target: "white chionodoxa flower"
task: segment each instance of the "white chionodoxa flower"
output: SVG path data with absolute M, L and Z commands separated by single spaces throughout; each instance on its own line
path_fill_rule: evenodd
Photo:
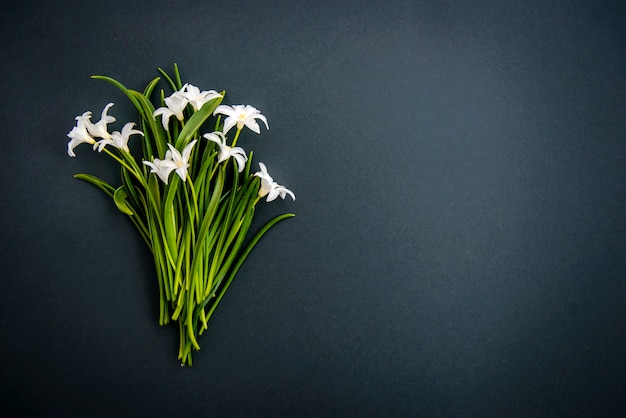
M 189 166 L 189 160 L 193 146 L 194 146 L 197 140 L 192 140 L 183 150 L 182 154 L 173 146 L 168 143 L 169 150 L 166 153 L 163 160 L 154 157 L 153 162 L 143 161 L 144 164 L 152 168 L 151 173 L 155 173 L 167 185 L 170 172 L 175 171 L 184 182 L 187 176 L 187 170 Z
M 163 128 L 167 131 L 170 117 L 175 116 L 181 122 L 184 118 L 183 112 L 189 102 L 184 91 L 180 90 L 175 92 L 170 96 L 164 99 L 166 107 L 161 107 L 155 110 L 153 115 L 155 118 L 160 115 L 162 118 L 162 122 Z
M 283 199 L 285 199 L 286 195 L 289 194 L 295 202 L 295 196 L 293 192 L 281 185 L 277 184 L 269 174 L 265 165 L 261 162 L 259 162 L 260 171 L 253 175 L 261 178 L 261 186 L 257 195 L 262 198 L 267 195 L 266 201 L 270 202 L 274 200 L 279 196 Z
M 225 135 L 221 132 L 216 131 L 216 132 L 204 134 L 203 137 L 210 141 L 214 142 L 218 144 L 220 149 L 218 157 L 218 163 L 225 161 L 231 157 L 235 159 L 238 166 L 238 172 L 242 172 L 245 166 L 245 164 L 248 158 L 246 154 L 244 149 L 240 147 L 231 147 L 226 144 L 226 140 Z
M 194 111 L 198 111 L 203 105 L 212 100 L 217 98 L 221 98 L 223 96 L 215 90 L 203 91 L 201 92 L 199 88 L 188 83 L 186 83 L 181 90 L 184 94 L 189 104 L 193 107 Z
M 163 183 L 168 184 L 168 180 L 170 173 L 176 169 L 176 165 L 174 163 L 171 159 L 171 152 L 167 151 L 165 155 L 165 159 L 161 160 L 156 158 L 151 162 L 147 161 L 143 161 L 143 163 L 151 168 L 151 173 L 155 173 L 159 177 Z
M 107 124 L 117 120 L 112 116 L 107 115 L 108 110 L 114 103 L 108 103 L 105 107 L 102 112 L 100 121 L 94 124 L 91 121 L 91 117 L 92 113 L 89 111 L 84 112 L 81 116 L 76 116 L 77 124 L 67 135 L 71 140 L 68 143 L 68 155 L 72 157 L 76 156 L 73 150 L 78 145 L 82 143 L 94 144 L 94 151 L 98 145 L 95 138 L 101 138 L 109 141 L 112 138 L 107 129 Z
M 94 144 L 94 150 L 96 146 L 96 141 L 89 133 L 87 129 L 87 124 L 91 116 L 91 112 L 88 111 L 79 116 L 76 117 L 77 123 L 67 135 L 71 139 L 67 145 L 67 152 L 70 157 L 77 157 L 73 150 L 77 146 L 83 143 Z
M 176 172 L 183 181 L 185 181 L 187 176 L 187 170 L 189 166 L 189 160 L 193 147 L 198 140 L 192 140 L 183 150 L 182 154 L 171 144 L 167 144 L 171 151 L 170 158 L 174 163 L 176 167 L 175 170 Z
M 102 151 L 106 145 L 111 145 L 119 149 L 129 152 L 128 143 L 130 136 L 134 134 L 138 134 L 144 136 L 143 132 L 134 128 L 135 124 L 134 122 L 129 122 L 124 125 L 121 132 L 117 131 L 112 132 L 109 139 L 103 139 L 98 142 L 98 152 Z
M 188 83 L 186 83 L 182 88 L 163 100 L 167 107 L 161 107 L 155 110 L 154 115 L 155 119 L 159 114 L 162 118 L 162 124 L 165 130 L 168 130 L 169 119 L 174 115 L 179 121 L 183 121 L 185 109 L 188 103 L 193 107 L 194 111 L 198 111 L 203 105 L 212 100 L 223 96 L 214 90 L 204 91 L 201 92 L 199 88 Z
M 223 114 L 227 116 L 224 122 L 224 127 L 223 131 L 225 135 L 232 127 L 236 126 L 239 131 L 245 126 L 254 132 L 260 135 L 260 128 L 256 120 L 257 119 L 262 120 L 269 131 L 269 126 L 266 117 L 258 110 L 252 106 L 248 105 L 236 105 L 232 106 L 224 105 L 219 105 L 214 112 L 214 115 L 219 114 Z
M 108 132 L 107 125 L 108 124 L 116 121 L 115 117 L 107 115 L 109 108 L 113 106 L 113 103 L 108 103 L 103 110 L 101 115 L 101 119 L 96 124 L 92 124 L 89 119 L 87 122 L 87 128 L 93 137 L 98 137 L 104 139 L 110 139 L 111 137 L 110 133 Z

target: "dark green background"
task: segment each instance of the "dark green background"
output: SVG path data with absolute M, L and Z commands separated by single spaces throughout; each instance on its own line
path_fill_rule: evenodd
M 623 2 L 599 1 L 327 1 L 131 2 L 69 0 L 5 4 L 0 15 L 2 224 L 0 299 L 0 412 L 8 416 L 243 416 L 455 416 L 614 416 L 625 410 L 626 376 L 626 10 Z M 215 316 L 190 369 L 177 364 L 177 329 L 157 327 L 157 289 L 151 256 L 131 225 L 99 191 L 71 177 L 83 171 L 114 180 L 117 166 L 83 145 L 72 160 L 65 152 L 74 116 L 91 109 L 96 116 L 110 100 L 119 123 L 136 118 L 125 98 L 110 85 L 89 78 L 94 74 L 110 75 L 136 90 L 177 61 L 185 80 L 204 89 L 227 89 L 226 103 L 252 103 L 267 116 L 271 129 L 258 137 L 248 132 L 238 143 L 268 165 L 276 180 L 295 191 L 298 201 L 276 201 L 259 212 L 260 220 L 291 210 L 298 215 L 273 229 L 247 260 Z

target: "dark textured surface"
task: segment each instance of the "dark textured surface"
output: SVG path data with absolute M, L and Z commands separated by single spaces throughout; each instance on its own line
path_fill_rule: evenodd
M 24 2 L 3 8 L 0 16 L 2 192 L 0 322 L 2 364 L 0 413 L 11 416 L 613 416 L 626 410 L 626 101 L 626 11 L 622 2 L 575 1 L 381 2 L 190 2 Z M 71 160 L 64 151 L 74 116 L 90 108 L 96 114 L 110 100 L 119 122 L 135 117 L 122 95 L 104 83 L 89 79 L 92 74 L 107 74 L 136 89 L 177 61 L 185 80 L 206 89 L 227 89 L 226 103 L 251 103 L 267 115 L 271 130 L 258 137 L 250 134 L 239 142 L 271 167 L 275 178 L 296 192 L 298 199 L 265 206 L 260 217 L 294 210 L 298 217 L 277 226 L 250 256 L 218 310 L 191 369 L 178 366 L 176 329 L 157 327 L 157 293 L 151 257 L 131 225 L 98 190 L 71 178 L 78 171 L 115 179 L 116 167 L 84 145 Z

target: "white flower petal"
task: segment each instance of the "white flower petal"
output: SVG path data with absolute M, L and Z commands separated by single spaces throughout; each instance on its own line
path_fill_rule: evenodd
M 188 161 L 193 148 L 193 147 L 197 141 L 195 138 L 194 140 L 189 143 L 183 150 L 182 157 L 182 159 L 186 162 Z
M 221 146 L 225 145 L 225 141 L 226 141 L 224 134 L 220 132 L 216 131 L 217 132 L 203 134 L 203 137 L 210 141 L 214 142 Z
M 112 116 L 107 115 L 109 108 L 113 106 L 113 103 L 108 103 L 103 110 L 101 116 L 101 120 L 94 124 L 90 122 L 86 121 L 86 127 L 88 131 L 93 137 L 97 137 L 105 139 L 110 139 L 110 135 L 107 129 L 107 124 L 111 123 L 117 120 Z
M 155 173 L 160 178 L 163 183 L 168 184 L 169 175 L 176 167 L 174 163 L 166 158 L 165 160 L 160 160 L 156 158 L 151 162 L 147 161 L 143 161 L 143 163 L 151 168 L 151 173 Z
M 187 101 L 191 104 L 195 111 L 197 111 L 206 103 L 212 100 L 218 98 L 223 96 L 214 90 L 204 91 L 200 92 L 199 88 L 195 86 L 191 85 L 187 83 L 183 87 Z
M 226 133 L 236 125 L 237 125 L 237 120 L 231 117 L 229 117 L 224 121 L 224 125 L 223 129 L 224 133 Z
M 247 127 L 254 132 L 258 134 L 260 134 L 260 128 L 257 122 L 253 119 L 252 119 L 244 122 L 245 126 Z
M 214 112 L 214 115 L 219 114 L 223 114 L 230 117 L 234 115 L 234 108 L 230 106 L 226 105 L 219 105 Z
M 269 202 L 270 202 L 276 199 L 280 195 L 279 191 L 276 187 L 277 184 L 276 183 L 272 183 L 269 193 L 268 193 L 266 201 Z
M 266 118 L 265 116 L 259 113 L 259 114 L 255 116 L 256 118 L 261 120 L 263 121 L 265 125 L 268 130 L 270 129 Z
M 162 118 L 162 124 L 165 130 L 168 131 L 168 125 L 170 117 L 174 115 L 174 114 L 169 108 L 165 107 L 159 107 L 161 108 L 156 109 L 153 115 L 155 118 L 160 115 Z
M 94 144 L 94 151 L 97 147 L 98 152 L 100 152 L 104 149 L 106 145 L 111 144 L 109 145 L 114 145 L 114 141 L 111 139 L 103 139 Z

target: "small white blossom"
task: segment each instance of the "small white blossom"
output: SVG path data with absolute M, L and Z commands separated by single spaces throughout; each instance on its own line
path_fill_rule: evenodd
M 155 110 L 154 115 L 155 119 L 159 114 L 162 118 L 162 125 L 167 132 L 170 117 L 175 116 L 181 122 L 184 118 L 183 112 L 189 102 L 184 91 L 180 90 L 175 92 L 170 96 L 164 99 L 166 107 L 161 107 Z
M 153 162 L 145 161 L 142 163 L 152 168 L 151 173 L 155 173 L 163 182 L 163 183 L 168 184 L 168 180 L 170 173 L 176 169 L 176 165 L 174 163 L 171 159 L 171 152 L 167 151 L 165 155 L 165 159 L 161 160 L 155 157 Z
M 74 152 L 74 148 L 82 143 L 94 144 L 94 149 L 96 145 L 95 139 L 90 135 L 87 129 L 88 124 L 92 113 L 88 111 L 79 116 L 76 117 L 77 123 L 67 135 L 71 139 L 67 145 L 67 149 L 68 155 L 72 157 L 76 157 Z
M 202 135 L 208 140 L 214 142 L 218 144 L 220 149 L 218 157 L 218 163 L 222 162 L 226 160 L 231 157 L 235 159 L 238 166 L 238 172 L 242 172 L 245 166 L 245 164 L 248 158 L 243 148 L 239 147 L 231 147 L 226 144 L 226 139 L 223 132 L 215 132 Z
M 111 135 L 107 129 L 107 124 L 111 123 L 116 121 L 115 117 L 107 115 L 109 108 L 113 106 L 113 103 L 108 103 L 103 110 L 101 115 L 101 119 L 97 123 L 93 124 L 88 119 L 86 122 L 87 128 L 90 134 L 94 137 L 98 137 L 104 139 L 111 139 Z
M 220 105 L 215 109 L 214 114 L 223 114 L 227 116 L 224 122 L 224 127 L 223 132 L 226 134 L 232 127 L 236 126 L 238 130 L 242 129 L 244 125 L 254 132 L 260 135 L 260 128 L 256 120 L 257 119 L 263 121 L 268 130 L 269 128 L 266 118 L 255 107 L 248 105 L 233 105 L 235 106 Z
M 295 196 L 293 192 L 281 185 L 277 184 L 269 174 L 265 165 L 261 162 L 259 162 L 259 166 L 262 170 L 253 175 L 261 178 L 261 186 L 257 195 L 262 198 L 267 195 L 266 201 L 270 202 L 274 200 L 279 196 L 283 199 L 285 199 L 286 195 L 289 194 L 295 202 Z
M 130 152 L 128 146 L 129 136 L 135 134 L 144 135 L 140 130 L 134 129 L 135 123 L 133 122 L 129 122 L 124 125 L 121 132 L 117 131 L 111 132 L 111 139 L 103 139 L 98 142 L 98 152 L 101 152 L 104 147 L 109 144 L 117 148 Z
M 152 168 L 151 172 L 157 174 L 162 181 L 167 185 L 170 172 L 175 171 L 184 182 L 187 176 L 187 170 L 189 166 L 189 160 L 192 149 L 197 140 L 194 140 L 184 148 L 182 154 L 173 146 L 168 143 L 169 150 L 167 151 L 163 160 L 156 158 L 154 158 L 153 162 L 143 161 L 144 164 Z
M 194 111 L 198 111 L 204 104 L 214 99 L 222 97 L 223 96 L 214 90 L 204 91 L 200 92 L 199 88 L 188 83 L 183 86 L 183 89 L 180 91 L 184 91 L 185 97 L 190 105 L 193 107 Z
M 187 170 L 189 166 L 189 160 L 191 153 L 193 147 L 198 140 L 192 140 L 183 150 L 182 155 L 175 147 L 168 143 L 167 144 L 171 151 L 170 156 L 171 161 L 175 164 L 175 171 L 184 182 L 187 176 Z

